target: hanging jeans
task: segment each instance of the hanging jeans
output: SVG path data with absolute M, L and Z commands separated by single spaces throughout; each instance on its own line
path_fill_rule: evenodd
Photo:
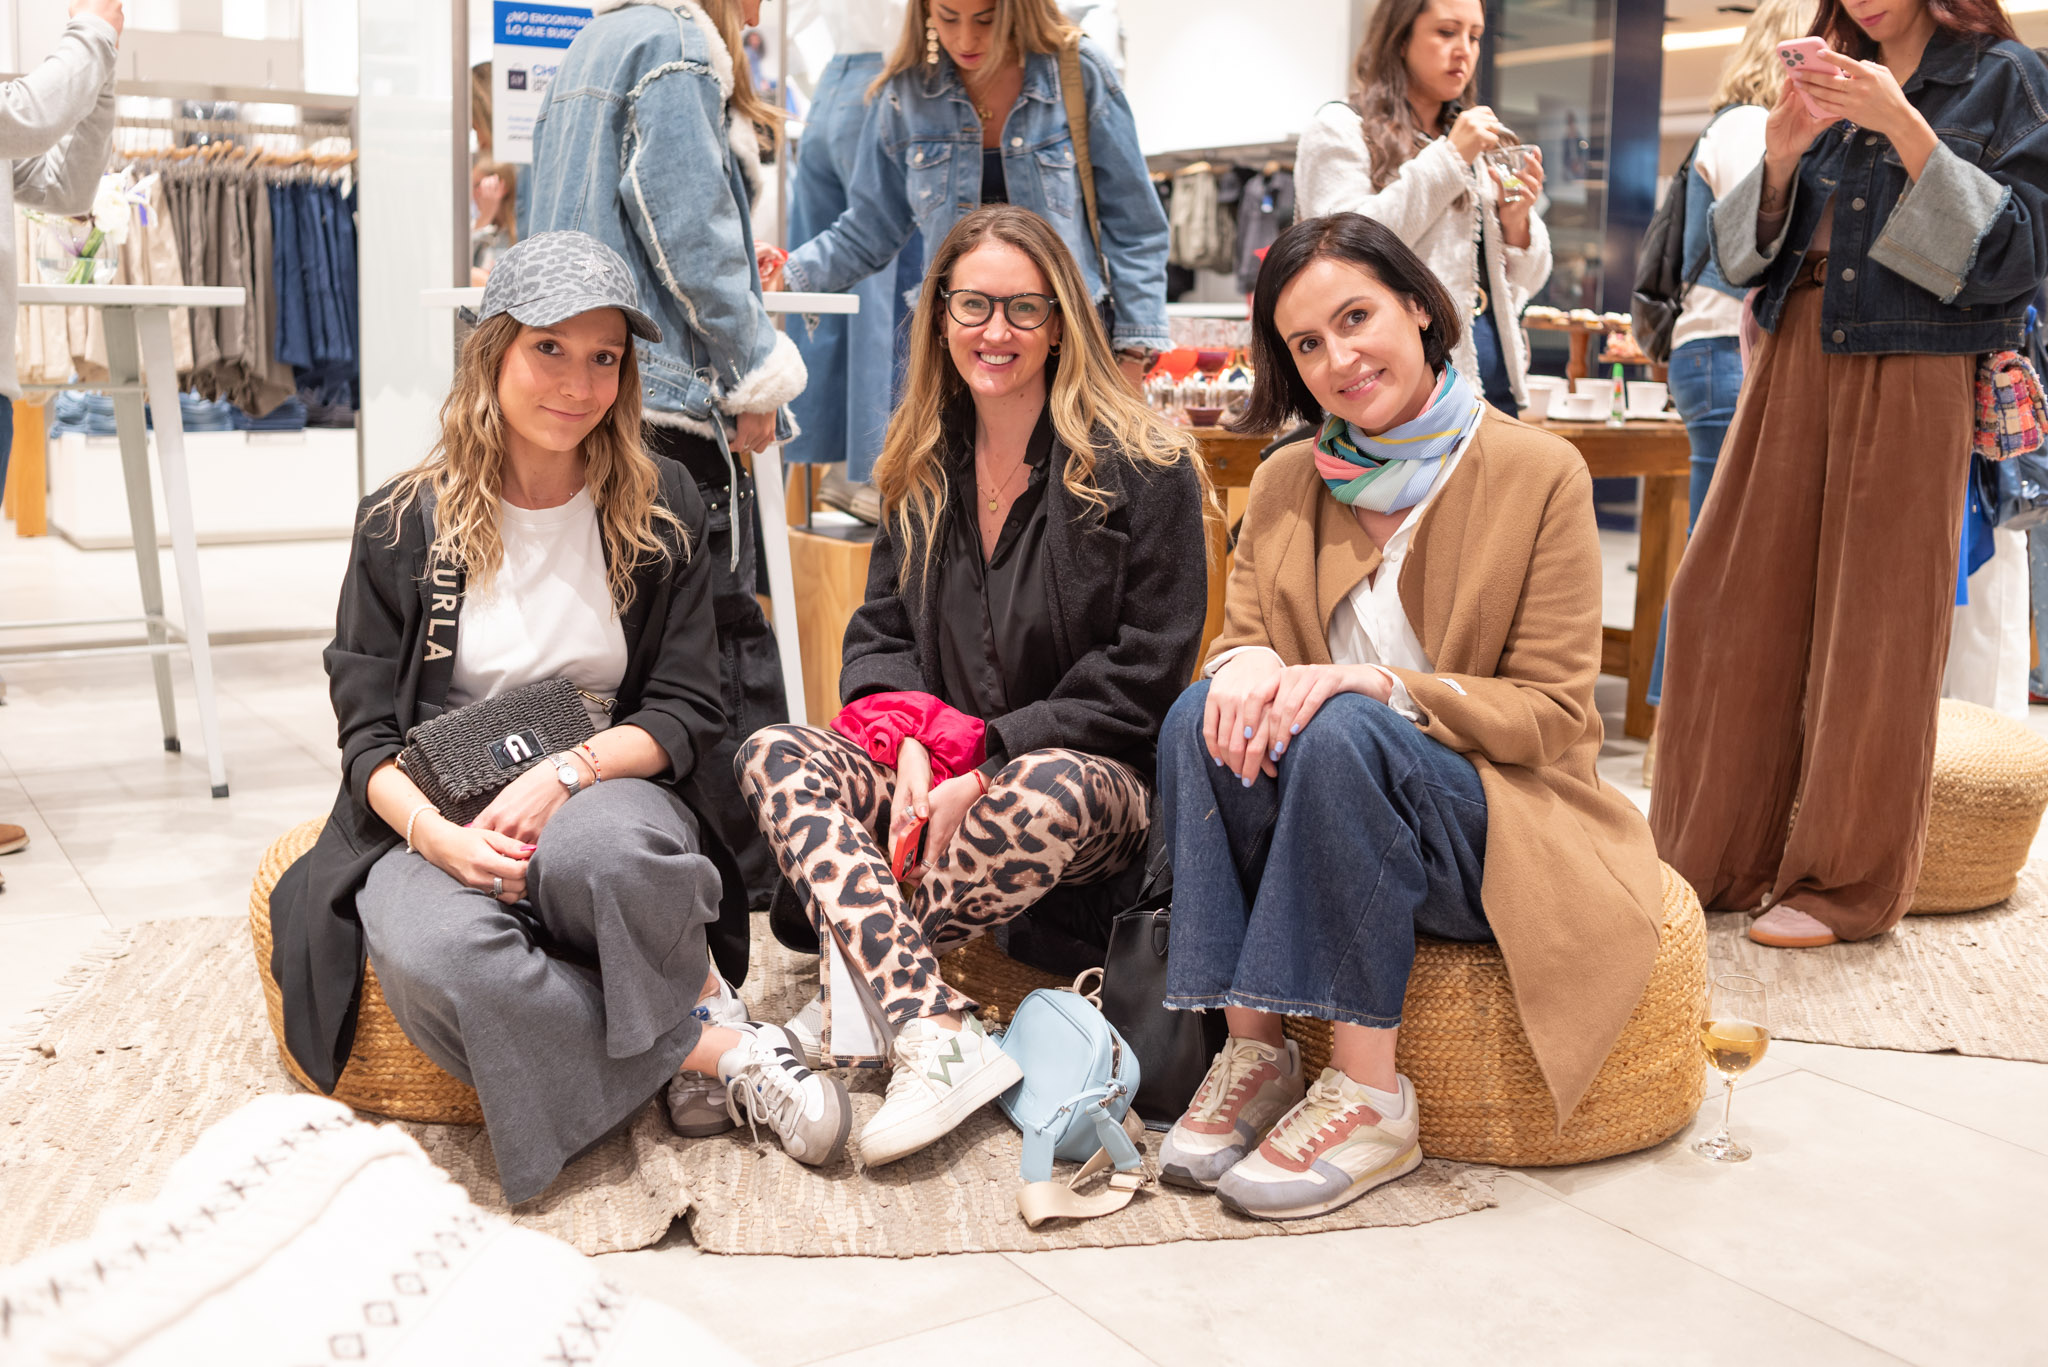
M 1381 1028 L 1399 1026 L 1418 933 L 1475 943 L 1494 939 L 1480 904 L 1488 811 L 1474 765 L 1374 698 L 1343 692 L 1327 700 L 1282 757 L 1276 779 L 1260 777 L 1250 786 L 1212 760 L 1203 737 L 1203 716 L 1210 685 L 1202 681 L 1181 694 L 1162 728 L 1158 772 L 1173 859 L 1174 891 L 1166 1003 L 1172 1009 L 1250 1008 Z
M 792 319 L 789 331 L 806 363 L 810 382 L 789 407 L 802 434 L 784 450 L 788 460 L 811 463 L 847 462 L 847 479 L 866 483 L 882 446 L 891 410 L 893 335 L 898 311 L 897 270 L 894 262 L 851 288 L 861 303 L 857 315 L 821 315 L 815 321 Z M 868 86 L 882 70 L 881 53 L 864 53 L 833 56 L 817 88 L 792 184 L 790 243 L 798 246 L 831 227 L 848 206 L 847 188 L 861 144 Z
M 1743 371 L 1739 339 L 1733 336 L 1696 339 L 1674 350 L 1668 366 L 1669 390 L 1677 410 L 1686 423 L 1691 448 L 1688 532 L 1697 524 L 1741 390 Z M 1669 610 L 1660 622 L 1659 641 L 1648 690 L 1648 702 L 1654 707 L 1662 702 L 1665 641 Z
M 1662 711 L 1651 823 L 1660 853 L 1696 890 L 1709 910 L 1753 910 L 1769 901 L 1811 914 L 1842 939 L 1864 939 L 1891 929 L 1910 904 L 1924 849 L 1941 683 L 1949 645 L 1974 410 L 1974 356 L 1823 353 L 1820 336 L 1822 295 L 1809 259 L 1788 296 L 1778 326 L 1759 346 L 1692 545 L 1673 585 L 1667 666 L 1672 688 Z
M 777 878 L 774 861 L 732 776 L 739 745 L 760 728 L 788 722 L 784 680 L 776 639 L 757 598 L 760 527 L 754 480 L 742 465 L 737 489 L 729 489 L 726 460 L 715 441 L 677 428 L 649 425 L 642 432 L 649 453 L 681 463 L 693 476 L 706 506 L 709 520 L 707 543 L 700 553 L 709 554 L 713 567 L 712 602 L 721 654 L 721 691 L 728 727 L 715 749 L 698 761 L 709 809 L 699 814 L 712 825 L 736 860 L 746 883 L 751 908 L 768 906 Z M 732 547 L 738 538 L 737 567 L 733 566 Z

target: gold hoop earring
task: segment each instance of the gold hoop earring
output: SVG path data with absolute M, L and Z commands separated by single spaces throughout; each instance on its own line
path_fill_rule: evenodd
M 938 61 L 940 48 L 938 35 L 935 24 L 928 19 L 925 29 L 926 45 L 926 64 L 931 65 L 936 65 Z

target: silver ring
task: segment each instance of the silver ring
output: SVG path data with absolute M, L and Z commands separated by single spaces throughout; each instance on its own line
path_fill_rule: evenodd
M 498 877 L 494 876 L 492 883 L 492 895 L 494 899 L 502 897 L 504 889 L 502 877 Z

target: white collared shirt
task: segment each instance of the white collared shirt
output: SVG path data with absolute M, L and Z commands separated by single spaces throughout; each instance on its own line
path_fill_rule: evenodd
M 1381 548 L 1382 560 L 1376 572 L 1363 578 L 1333 610 L 1326 641 L 1333 664 L 1362 664 L 1379 668 L 1391 682 L 1390 706 L 1415 723 L 1423 720 L 1404 684 L 1388 667 L 1428 673 L 1434 669 L 1407 615 L 1399 594 L 1400 575 L 1418 525 L 1461 461 L 1484 422 L 1483 416 L 1449 457 L 1427 493 Z M 1269 646 L 1246 646 L 1225 651 L 1208 662 L 1203 674 L 1211 678 L 1231 659 L 1244 651 L 1261 650 L 1281 659 Z

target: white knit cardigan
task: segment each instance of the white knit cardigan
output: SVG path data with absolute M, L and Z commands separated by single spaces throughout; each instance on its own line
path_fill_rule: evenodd
M 1455 151 L 1447 138 L 1436 138 L 1403 165 L 1383 190 L 1372 189 L 1372 160 L 1359 114 L 1348 104 L 1333 101 L 1320 108 L 1298 142 L 1295 175 L 1298 219 L 1351 211 L 1373 217 L 1388 226 L 1432 268 L 1457 304 L 1469 311 L 1477 275 L 1473 212 L 1469 198 L 1462 210 L 1457 203 L 1475 189 L 1473 169 Z M 1526 404 L 1527 345 L 1518 321 L 1522 309 L 1548 279 L 1552 265 L 1551 243 L 1541 217 L 1532 214 L 1530 244 L 1523 249 L 1506 245 L 1500 224 L 1497 186 L 1483 171 L 1476 178 L 1491 269 L 1486 288 L 1494 304 L 1504 358 L 1517 402 Z M 1481 384 L 1468 313 L 1452 362 L 1477 388 Z

